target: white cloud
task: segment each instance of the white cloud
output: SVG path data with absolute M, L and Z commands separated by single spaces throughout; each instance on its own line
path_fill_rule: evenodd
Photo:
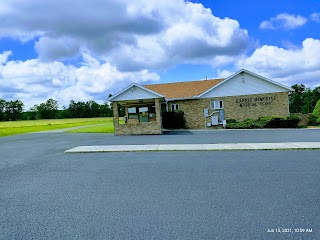
M 316 22 L 319 23 L 320 23 L 320 13 L 312 13 L 310 16 L 310 18 L 311 20 Z
M 18 38 L 23 41 L 33 40 L 40 58 L 23 61 L 8 61 L 11 51 L 0 54 L 0 98 L 13 99 L 21 99 L 29 106 L 43 102 L 49 98 L 54 98 L 62 105 L 67 105 L 72 98 L 77 101 L 98 100 L 105 100 L 109 93 L 114 93 L 133 82 L 144 83 L 150 80 L 159 80 L 159 76 L 152 71 L 168 68 L 182 63 L 201 64 L 208 64 L 214 67 L 220 67 L 232 63 L 237 59 L 235 65 L 236 70 L 244 68 L 288 85 L 301 82 L 312 87 L 320 83 L 320 44 L 318 39 L 307 39 L 298 47 L 289 42 L 283 42 L 287 49 L 267 45 L 257 48 L 251 56 L 245 56 L 244 52 L 249 42 L 248 32 L 240 27 L 238 21 L 227 18 L 222 19 L 214 16 L 210 10 L 201 5 L 182 0 L 137 0 L 133 1 L 119 0 L 97 0 L 87 1 L 61 0 L 50 1 L 36 0 L 11 0 L 0 2 L 0 37 Z M 302 16 L 283 13 L 259 24 L 262 29 L 293 29 L 304 25 L 308 20 Z M 77 59 L 81 56 L 83 63 L 68 65 L 62 61 L 66 59 Z M 227 77 L 232 74 L 229 70 L 218 70 L 219 77 Z M 309 19 L 313 21 L 319 21 L 319 13 L 312 13 Z
M 168 13 L 163 12 L 164 16 L 166 28 L 157 34 L 146 36 L 141 36 L 136 39 L 136 45 L 122 45 L 118 48 L 115 48 L 108 57 L 109 62 L 113 60 L 120 69 L 130 70 L 145 67 L 153 69 L 164 68 L 183 63 L 190 63 L 194 64 L 216 62 L 214 63 L 223 62 L 228 58 L 236 56 L 244 51 L 248 44 L 248 35 L 246 30 L 240 29 L 238 22 L 229 18 L 221 19 L 213 16 L 210 9 L 205 8 L 199 4 L 188 3 L 180 6 L 180 10 L 178 14 L 172 16 Z
M 166 69 L 182 63 L 203 64 L 219 66 L 233 61 L 233 57 L 243 53 L 246 49 L 249 41 L 247 30 L 241 29 L 237 21 L 227 18 L 222 19 L 214 16 L 210 10 L 201 5 L 182 0 L 137 0 L 133 1 L 121 0 L 97 0 L 85 1 L 63 0 L 48 1 L 38 0 L 11 0 L 0 2 L 0 37 L 18 38 L 22 41 L 33 41 L 39 57 L 23 61 L 8 61 L 11 52 L 0 53 L 0 98 L 11 99 L 21 99 L 28 107 L 43 102 L 49 98 L 54 98 L 62 105 L 67 105 L 72 98 L 77 101 L 98 100 L 105 100 L 109 93 L 115 93 L 132 82 L 143 83 L 153 80 L 159 80 L 159 76 L 154 71 L 160 69 Z M 79 57 L 84 62 L 78 63 Z
M 0 97 L 7 100 L 14 99 L 21 99 L 25 104 L 27 109 L 34 105 L 45 101 L 49 98 L 53 98 L 57 100 L 60 105 L 68 105 L 70 100 L 83 101 L 93 100 L 100 101 L 107 100 L 108 93 L 115 93 L 132 82 L 143 83 L 159 80 L 159 76 L 155 73 L 144 70 L 133 72 L 119 72 L 117 68 L 106 62 L 101 62 L 93 57 L 88 53 L 84 53 L 82 57 L 83 63 L 78 67 L 72 65 L 68 66 L 60 62 L 42 62 L 37 59 L 33 59 L 25 61 L 7 61 L 7 56 L 11 53 L 5 52 L 0 55 Z
M 296 83 L 300 84 L 301 83 L 311 87 L 319 85 L 320 79 L 320 40 L 318 39 L 307 38 L 302 42 L 302 46 L 298 49 L 287 50 L 276 46 L 269 46 L 265 45 L 255 50 L 251 56 L 243 58 L 237 61 L 236 66 L 239 69 L 244 68 L 260 74 L 280 82 L 289 86 Z
M 0 64 L 2 64 L 6 63 L 10 55 L 12 55 L 12 52 L 10 51 L 6 51 L 1 54 L 0 55 Z
M 284 29 L 289 30 L 297 28 L 302 26 L 307 23 L 308 20 L 304 17 L 303 16 L 285 13 L 280 13 L 282 14 L 279 14 L 275 17 L 273 17 L 268 20 L 261 22 L 260 26 L 258 26 L 262 29 L 269 29 L 273 30 L 278 29 Z
M 231 76 L 233 74 L 235 73 L 228 70 L 224 70 L 226 69 L 222 70 L 218 69 L 217 72 L 218 78 L 227 78 Z
M 38 0 L 12 0 L 0 2 L 0 21 L 5 24 L 0 25 L 0 37 L 13 37 L 25 40 L 37 37 L 35 45 L 40 60 L 51 61 L 61 61 L 65 59 L 76 58 L 84 51 L 88 51 L 99 59 L 104 59 L 124 71 L 135 71 L 148 68 L 157 69 L 169 67 L 182 63 L 200 63 L 216 57 L 225 57 L 236 56 L 245 51 L 248 44 L 248 34 L 246 30 L 241 29 L 237 21 L 227 18 L 221 19 L 213 15 L 210 9 L 206 9 L 203 5 L 179 0 L 137 0 L 133 1 L 119 0 L 111 0 L 105 1 L 99 0 L 85 1 L 63 0 L 48 1 Z

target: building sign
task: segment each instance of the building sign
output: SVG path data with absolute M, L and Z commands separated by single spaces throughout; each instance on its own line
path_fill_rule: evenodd
M 239 104 L 240 107 L 249 107 L 266 106 L 271 105 L 275 98 L 274 96 L 270 96 L 266 97 L 265 96 L 263 97 L 254 97 L 242 98 L 236 99 L 236 103 Z

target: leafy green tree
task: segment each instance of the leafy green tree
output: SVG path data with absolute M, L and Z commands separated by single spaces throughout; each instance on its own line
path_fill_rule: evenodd
M 312 113 L 313 115 L 317 117 L 319 122 L 320 122 L 320 98 L 317 102 L 317 103 Z
M 312 92 L 313 96 L 313 100 L 312 105 L 314 107 L 316 106 L 317 102 L 320 98 L 320 86 L 315 88 L 314 89 Z
M 57 118 L 61 119 L 70 118 L 70 115 L 68 109 L 64 106 L 62 106 L 62 110 L 58 110 L 58 114 Z
M 5 108 L 6 120 L 10 120 L 14 121 L 20 119 L 23 110 L 23 106 L 24 106 L 23 102 L 19 100 L 14 100 L 16 101 L 10 101 L 5 103 Z
M 53 119 L 57 118 L 58 114 L 58 104 L 56 100 L 52 99 L 48 99 L 45 103 L 41 103 L 37 108 L 39 118 L 44 119 Z
M 295 83 L 292 87 L 294 90 L 295 91 L 291 93 L 289 97 L 289 102 L 290 112 L 293 113 L 297 113 L 301 112 L 303 103 L 303 95 L 306 89 L 305 85 L 301 84 L 300 85 L 296 84 Z
M 6 101 L 2 99 L 0 99 L 0 121 L 6 120 L 5 119 L 5 111 Z
M 112 106 L 108 101 L 105 101 L 101 106 L 101 111 L 102 115 L 101 116 L 109 117 L 113 117 L 113 113 Z
M 91 100 L 91 101 L 86 102 L 86 109 L 87 117 L 99 117 L 100 115 L 100 105 L 94 101 Z
M 89 118 L 94 117 L 113 116 L 112 111 L 107 101 L 103 104 L 101 105 L 96 102 L 92 100 L 85 102 L 76 102 L 73 100 L 71 100 L 68 109 L 69 116 L 72 118 Z
M 38 109 L 38 105 L 34 105 L 34 106 L 30 108 L 29 113 L 29 120 L 33 120 L 37 119 L 38 112 L 37 107 Z
M 74 100 L 71 100 L 69 104 L 68 110 L 70 118 L 75 118 L 76 111 L 75 102 Z
M 320 97 L 320 87 L 316 87 L 315 89 L 311 90 L 310 88 L 306 88 L 303 84 L 297 85 L 299 84 L 296 84 L 291 87 L 294 89 L 294 92 L 290 94 L 289 98 L 290 110 L 291 113 L 311 113 Z
M 305 114 L 307 113 L 311 113 L 315 105 L 313 105 L 314 99 L 314 95 L 310 88 L 306 88 L 306 89 L 301 96 L 302 100 L 301 112 Z
M 82 101 L 76 103 L 76 117 L 80 118 L 84 118 L 88 117 L 88 113 L 86 111 L 87 107 L 85 102 L 80 102 Z

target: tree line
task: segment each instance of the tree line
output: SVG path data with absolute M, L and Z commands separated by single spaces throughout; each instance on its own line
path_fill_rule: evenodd
M 45 102 L 38 105 L 35 105 L 27 111 L 23 111 L 24 103 L 19 100 L 11 101 L 7 101 L 3 99 L 0 99 L 0 121 L 30 120 L 43 119 L 52 119 L 75 118 L 82 118 L 105 117 L 113 117 L 113 112 L 112 108 L 107 101 L 102 104 L 98 104 L 97 102 L 91 100 L 91 101 L 84 102 L 71 100 L 68 107 L 63 106 L 62 109 L 60 109 L 57 101 L 53 99 L 49 99 Z
M 6 101 L 2 99 L 0 99 L 0 121 L 17 120 L 21 119 L 23 108 L 24 105 L 22 101 L 18 100 L 12 101 Z
M 295 84 L 290 87 L 294 90 L 289 96 L 289 101 L 290 113 L 304 113 L 304 114 L 308 113 L 312 113 L 316 105 L 320 98 L 320 86 L 315 88 L 312 90 L 309 88 L 305 87 L 305 85 L 301 84 Z

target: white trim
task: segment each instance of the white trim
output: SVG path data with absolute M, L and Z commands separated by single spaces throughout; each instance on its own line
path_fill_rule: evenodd
M 134 86 L 151 93 L 154 94 L 160 98 L 164 98 L 164 96 L 156 92 L 142 86 L 136 83 L 133 83 L 131 84 L 114 95 L 108 99 L 111 103 L 113 101 L 111 100 L 118 96 L 132 87 L 134 87 Z
M 170 110 L 172 111 L 179 110 L 179 104 L 175 103 L 171 103 L 170 106 Z
M 271 83 L 275 85 L 279 86 L 285 89 L 289 92 L 294 91 L 293 89 L 281 84 L 269 79 L 254 73 L 244 69 L 241 69 L 241 70 L 235 73 L 229 77 L 222 81 L 216 85 L 210 88 L 204 92 L 197 96 L 198 97 L 200 98 L 207 93 L 214 89 L 223 84 L 229 80 L 233 78 L 239 74 L 243 72 L 261 79 Z

